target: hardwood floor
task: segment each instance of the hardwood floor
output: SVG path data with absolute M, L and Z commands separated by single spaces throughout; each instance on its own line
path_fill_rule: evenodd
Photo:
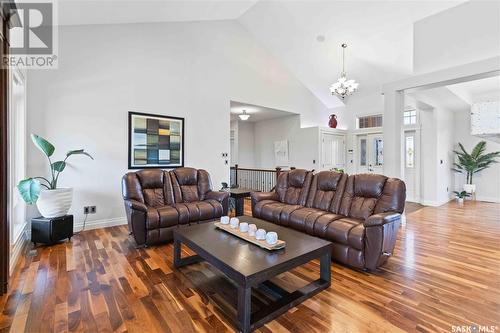
M 381 270 L 368 274 L 332 263 L 332 286 L 261 328 L 257 332 L 349 332 L 452 331 L 452 325 L 477 325 L 492 326 L 498 332 L 500 308 L 500 204 L 467 202 L 464 208 L 451 203 L 438 208 L 425 207 L 409 214 L 400 231 L 395 254 Z M 0 332 L 64 332 L 68 331 L 103 332 L 230 332 L 235 331 L 209 302 L 209 296 L 219 301 L 234 302 L 234 289 L 213 267 L 203 263 L 176 270 L 172 266 L 172 244 L 136 250 L 125 226 L 87 231 L 74 237 L 72 242 L 48 247 L 39 247 L 35 256 L 26 256 L 18 266 L 12 279 L 9 293 L 0 298 Z M 318 276 L 320 263 L 314 261 L 280 276 L 277 281 L 287 289 L 300 287 Z M 266 301 L 257 295 L 251 300 L 257 305 Z

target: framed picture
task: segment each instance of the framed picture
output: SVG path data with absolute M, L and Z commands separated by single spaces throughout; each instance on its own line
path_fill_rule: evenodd
M 184 118 L 166 116 L 132 112 L 129 112 L 128 153 L 128 169 L 158 168 L 175 168 L 184 166 Z
M 289 164 L 289 157 L 288 140 L 281 140 L 279 141 L 275 141 L 274 143 L 275 161 L 275 165 L 278 166 L 282 167 L 290 165 Z

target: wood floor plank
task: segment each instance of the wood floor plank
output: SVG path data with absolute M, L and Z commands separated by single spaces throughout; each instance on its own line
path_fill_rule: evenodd
M 378 271 L 367 273 L 332 263 L 332 286 L 257 330 L 261 333 L 318 332 L 450 332 L 453 326 L 481 325 L 499 327 L 500 321 L 500 204 L 468 201 L 462 208 L 453 202 L 440 207 L 427 207 L 411 205 L 399 232 L 394 256 Z M 86 231 L 74 236 L 71 241 L 47 247 L 39 246 L 35 256 L 23 256 L 11 278 L 9 293 L 0 297 L 0 332 L 199 332 L 235 332 L 234 328 L 213 303 L 214 299 L 228 307 L 235 306 L 235 288 L 213 267 L 205 263 L 194 264 L 178 270 L 173 267 L 172 243 L 138 250 L 125 225 L 111 228 Z M 272 281 L 288 291 L 293 291 L 316 279 L 319 273 L 319 261 L 314 261 L 276 277 Z M 260 308 L 269 303 L 272 298 L 256 291 L 252 297 L 252 308 Z M 251 213 L 248 199 L 245 203 L 245 214 Z M 188 248 L 182 247 L 183 255 L 194 254 Z

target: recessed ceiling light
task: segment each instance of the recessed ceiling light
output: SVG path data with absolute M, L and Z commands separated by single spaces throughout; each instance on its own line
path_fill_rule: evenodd
M 250 115 L 246 113 L 246 110 L 243 110 L 243 113 L 238 115 L 241 120 L 245 121 L 249 119 L 250 117 Z

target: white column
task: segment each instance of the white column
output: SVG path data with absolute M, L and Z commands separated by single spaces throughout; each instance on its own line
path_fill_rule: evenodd
M 401 139 L 402 133 L 402 113 L 404 109 L 404 95 L 403 91 L 388 90 L 384 92 L 384 112 L 383 117 L 384 163 L 384 175 L 391 177 L 396 177 L 400 178 L 402 175 L 402 165 L 401 161 L 402 151 Z

